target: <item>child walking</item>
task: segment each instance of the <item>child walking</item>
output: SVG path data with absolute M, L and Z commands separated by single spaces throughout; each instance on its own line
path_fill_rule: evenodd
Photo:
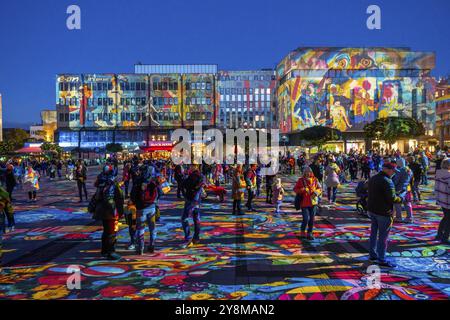
M 284 189 L 282 185 L 281 178 L 276 178 L 274 183 L 272 186 L 273 202 L 275 205 L 275 210 L 274 214 L 277 216 L 279 215 L 281 211 L 281 207 L 284 195 Z

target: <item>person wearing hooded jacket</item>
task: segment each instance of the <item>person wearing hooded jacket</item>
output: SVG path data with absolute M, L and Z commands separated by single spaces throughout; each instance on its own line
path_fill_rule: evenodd
M 156 233 L 156 207 L 159 194 L 159 185 L 155 175 L 155 168 L 151 165 L 144 165 L 140 167 L 140 174 L 137 178 L 136 182 L 133 186 L 130 196 L 131 201 L 135 204 L 136 208 L 136 253 L 142 255 L 144 251 L 145 241 L 144 237 L 145 233 L 145 224 L 147 223 L 150 235 L 150 240 L 148 248 L 148 253 L 153 253 L 155 249 Z
M 95 197 L 96 197 L 96 203 L 94 215 L 95 219 L 102 220 L 103 229 L 102 238 L 102 245 L 101 254 L 109 260 L 118 260 L 122 257 L 115 253 L 116 235 L 118 231 L 118 222 L 124 213 L 124 197 L 121 189 L 118 183 L 115 181 L 114 170 L 111 165 L 106 165 L 103 169 L 102 173 L 98 176 L 94 185 L 97 189 Z
M 394 207 L 396 214 L 395 221 L 400 222 L 413 223 L 412 193 L 411 183 L 413 178 L 413 174 L 411 169 L 406 165 L 406 160 L 400 157 L 396 162 L 397 167 L 396 172 L 392 179 L 394 184 L 396 193 L 403 201 L 403 203 L 395 203 Z M 406 220 L 403 220 L 402 215 L 402 205 L 404 205 L 407 215 Z

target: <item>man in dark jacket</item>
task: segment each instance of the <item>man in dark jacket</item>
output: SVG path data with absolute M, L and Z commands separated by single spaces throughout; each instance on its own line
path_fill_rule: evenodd
M 383 170 L 369 179 L 368 200 L 368 213 L 372 222 L 371 226 L 370 245 L 370 261 L 374 262 L 378 261 L 379 266 L 394 267 L 396 265 L 386 260 L 386 254 L 389 232 L 393 223 L 393 209 L 394 203 L 401 203 L 402 199 L 396 195 L 395 188 L 391 178 L 395 173 L 396 168 L 394 164 L 388 162 L 383 165 Z
M 181 199 L 183 198 L 182 195 L 182 189 L 183 191 L 182 185 L 183 187 L 184 174 L 182 165 L 178 164 L 179 165 L 176 165 L 174 172 L 174 176 L 177 183 L 177 197 Z
M 116 235 L 118 231 L 118 220 L 123 216 L 124 212 L 123 208 L 124 204 L 124 199 L 123 194 L 119 185 L 115 180 L 113 167 L 109 165 L 105 165 L 103 171 L 97 178 L 95 185 L 97 189 L 96 194 L 97 204 L 95 210 L 95 218 L 102 220 L 103 227 L 102 240 L 102 255 L 106 256 L 108 260 L 117 260 L 121 258 L 115 251 Z
M 195 244 L 199 243 L 200 227 L 200 206 L 202 189 L 204 184 L 204 178 L 197 167 L 193 164 L 190 175 L 184 180 L 183 185 L 183 193 L 185 197 L 185 202 L 183 214 L 181 219 L 186 241 L 188 246 L 191 242 Z M 194 235 L 192 239 L 190 237 L 190 232 L 189 217 L 191 214 L 194 222 Z
M 86 185 L 87 175 L 87 169 L 85 165 L 81 159 L 77 162 L 77 166 L 75 172 L 75 180 L 76 178 L 79 194 L 80 202 L 84 201 L 83 200 L 82 196 L 84 190 L 84 196 L 85 194 L 86 201 L 88 201 L 88 197 Z
M 419 201 L 421 201 L 420 185 L 422 176 L 423 170 L 422 166 L 416 157 L 410 157 L 409 160 L 409 166 L 413 173 L 413 184 L 412 188 L 413 196 L 413 200 L 414 202 Z

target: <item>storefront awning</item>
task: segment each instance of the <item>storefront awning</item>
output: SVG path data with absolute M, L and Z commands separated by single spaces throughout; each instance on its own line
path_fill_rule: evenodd
M 16 153 L 41 153 L 43 152 L 41 148 L 39 147 L 24 147 L 16 151 Z

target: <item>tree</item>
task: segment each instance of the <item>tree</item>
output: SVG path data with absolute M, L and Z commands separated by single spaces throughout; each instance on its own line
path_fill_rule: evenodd
M 14 151 L 15 149 L 15 148 L 14 144 L 10 141 L 4 141 L 0 142 L 0 155 L 5 155 L 10 153 Z
M 408 117 L 388 117 L 386 118 L 380 118 L 365 126 L 364 131 L 367 138 L 375 139 L 379 140 L 383 140 L 387 142 L 390 148 L 396 141 L 400 139 L 404 139 L 413 138 L 425 134 L 425 128 L 423 124 L 412 118 Z
M 340 140 L 343 134 L 339 130 L 332 128 L 324 126 L 314 126 L 305 129 L 300 132 L 300 139 L 307 141 L 310 146 L 318 146 L 319 150 L 321 149 L 323 145 L 330 141 Z
M 123 148 L 121 144 L 117 143 L 110 143 L 106 145 L 106 150 L 111 153 L 115 153 L 122 152 L 123 150 Z
M 19 149 L 23 147 L 25 141 L 29 138 L 29 134 L 24 130 L 19 128 L 15 128 L 5 132 L 4 140 L 9 142 L 13 144 L 14 148 L 15 149 Z
M 57 144 L 48 142 L 44 142 L 41 146 L 41 150 L 47 153 L 51 153 L 55 154 L 59 157 L 63 151 L 63 149 Z

